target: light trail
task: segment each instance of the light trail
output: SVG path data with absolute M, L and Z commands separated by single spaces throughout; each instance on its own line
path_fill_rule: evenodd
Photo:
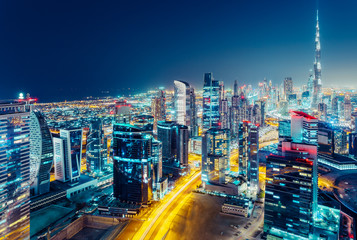
M 201 172 L 197 172 L 199 173 L 195 173 L 190 180 L 175 193 L 167 202 L 167 203 L 161 206 L 160 207 L 160 208 L 155 211 L 155 217 L 151 220 L 144 223 L 140 229 L 135 235 L 133 239 L 144 240 L 149 232 L 152 228 L 155 223 L 162 214 L 166 211 L 169 206 L 185 189 L 195 180 L 201 175 Z

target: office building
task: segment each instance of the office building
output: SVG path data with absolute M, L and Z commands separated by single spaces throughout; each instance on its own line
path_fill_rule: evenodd
M 82 146 L 82 129 L 60 129 L 60 137 L 53 138 L 54 150 L 54 161 L 55 175 L 55 179 L 64 182 L 71 182 L 78 181 L 81 173 Z
M 230 133 L 229 129 L 217 129 L 213 128 L 205 132 L 202 137 L 202 173 L 201 178 L 204 185 L 217 183 L 224 184 L 226 171 L 229 171 L 230 167 L 229 161 L 230 159 Z
M 294 142 L 300 142 L 312 144 L 316 144 L 317 146 L 317 140 L 318 134 L 317 136 L 318 128 L 318 119 L 303 112 L 299 111 L 292 111 L 291 116 L 291 136 Z
M 158 122 L 157 139 L 162 142 L 162 153 L 163 161 L 167 163 L 173 164 L 177 167 L 188 167 L 188 157 L 189 135 L 189 131 L 187 126 L 177 124 L 172 121 L 161 121 L 163 122 Z
M 293 94 L 293 82 L 291 77 L 288 77 L 284 79 L 284 91 L 285 99 L 288 100 L 288 96 L 291 94 Z
M 352 117 L 351 118 L 352 114 L 352 105 L 350 95 L 346 95 L 344 101 L 344 120 L 347 121 L 351 121 Z
M 157 96 L 152 99 L 152 107 L 151 105 L 152 110 L 152 114 L 154 117 L 153 128 L 156 132 L 157 128 L 157 122 L 160 121 L 165 121 L 166 119 L 166 98 L 165 93 L 163 90 L 159 90 Z
M 211 128 L 219 128 L 219 121 L 220 117 L 219 110 L 219 81 L 213 79 L 212 73 L 205 73 L 204 77 L 203 96 L 203 111 L 202 115 L 203 131 L 205 131 Z
M 113 169 L 114 173 L 113 180 L 113 187 L 114 197 L 122 201 L 145 204 L 152 199 L 152 143 L 153 137 L 139 128 L 128 124 L 119 124 L 115 123 L 113 127 Z
M 126 102 L 128 101 L 124 100 L 120 100 L 122 101 L 116 101 L 115 106 L 115 122 L 118 123 L 123 123 L 130 124 L 131 118 L 131 105 Z
M 310 239 L 313 232 L 312 228 L 317 215 L 317 149 L 316 145 L 283 141 L 279 147 L 277 155 L 272 154 L 268 156 L 267 160 L 265 201 L 264 220 L 264 231 L 269 239 Z
M 5 239 L 13 239 L 17 240 L 30 239 L 30 150 L 30 141 L 29 110 L 24 102 L 9 102 L 0 102 L 0 164 L 1 168 L 0 175 L 1 194 L 0 201 L 0 238 Z
M 52 136 L 49 129 L 44 115 L 39 111 L 32 111 L 30 115 L 30 173 L 31 191 L 31 195 L 40 195 L 49 192 L 50 188 L 50 171 L 52 167 L 53 161 L 53 145 Z
M 174 112 L 175 120 L 178 124 L 187 126 L 190 132 L 190 136 L 196 136 L 198 132 L 197 117 L 196 110 L 195 95 L 194 90 L 187 82 L 175 80 L 174 83 L 175 88 L 174 89 Z
M 86 157 L 87 169 L 91 174 L 96 175 L 101 175 L 105 169 L 107 165 L 108 158 L 107 137 L 105 137 L 102 127 L 102 120 L 98 118 L 92 121 L 90 126 L 90 130 L 87 138 Z

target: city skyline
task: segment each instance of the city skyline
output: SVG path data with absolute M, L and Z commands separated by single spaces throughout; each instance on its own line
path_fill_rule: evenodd
M 97 4 L 89 2 L 84 6 L 80 1 L 70 5 L 45 3 L 14 5 L 10 3 L 4 7 L 3 22 L 8 24 L 2 28 L 5 37 L 1 46 L 5 47 L 0 72 L 6 85 L 0 91 L 3 98 L 15 98 L 19 92 L 28 92 L 40 98 L 40 102 L 81 99 L 88 95 L 99 96 L 123 94 L 123 88 L 136 88 L 139 83 L 143 90 L 163 86 L 173 90 L 172 80 L 184 80 L 199 90 L 203 72 L 213 72 L 217 79 L 225 81 L 227 88 L 232 88 L 234 80 L 238 80 L 240 85 L 247 84 L 255 85 L 266 77 L 277 85 L 281 83 L 285 77 L 292 77 L 295 82 L 306 82 L 314 62 L 314 22 L 316 18 L 316 2 L 304 1 L 297 3 L 287 3 L 280 1 L 256 4 L 237 2 L 224 4 L 210 2 L 190 4 L 161 3 L 154 5 L 143 3 L 135 5 L 118 3 Z M 352 12 L 357 6 L 352 0 L 339 3 L 331 1 L 320 1 L 319 6 L 322 52 L 322 81 L 325 86 L 329 86 L 338 81 L 343 87 L 354 87 L 355 73 L 354 69 L 357 37 L 353 30 L 357 23 Z M 198 13 L 205 12 L 213 12 L 207 15 Z M 56 83 L 61 86 L 53 88 Z

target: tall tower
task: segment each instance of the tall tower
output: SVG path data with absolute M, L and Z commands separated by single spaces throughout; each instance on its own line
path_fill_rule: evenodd
M 314 88 L 313 98 L 312 107 L 316 108 L 318 103 L 321 102 L 321 90 L 322 86 L 321 79 L 321 46 L 320 41 L 319 26 L 318 13 L 318 9 L 317 11 L 317 17 L 316 21 L 317 21 L 316 27 L 315 46 L 315 53 L 314 72 L 314 78 L 313 82 Z

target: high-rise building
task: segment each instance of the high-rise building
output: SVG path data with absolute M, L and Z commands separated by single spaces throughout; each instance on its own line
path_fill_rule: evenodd
M 203 131 L 205 131 L 211 128 L 219 128 L 219 121 L 220 117 L 219 110 L 219 81 L 213 79 L 212 73 L 205 73 L 204 77 L 203 96 L 203 110 L 202 117 L 203 127 Z
M 357 133 L 350 133 L 349 136 L 349 154 L 353 156 L 356 160 L 357 158 Z
M 249 157 L 250 167 L 247 176 L 248 187 L 248 191 L 251 197 L 256 198 L 257 195 L 259 191 L 259 161 L 258 157 L 259 143 L 259 126 L 251 124 L 249 134 L 249 146 L 250 144 L 249 151 Z
M 259 164 L 257 154 L 259 147 L 259 127 L 247 121 L 240 122 L 239 133 L 239 147 L 238 145 L 239 154 L 238 158 L 239 164 L 239 169 L 238 171 L 239 175 L 245 178 L 247 183 L 248 191 L 255 197 L 258 192 L 259 174 Z
M 30 164 L 31 172 L 30 170 L 31 193 L 33 195 L 40 195 L 49 192 L 50 186 L 50 171 L 52 167 L 53 161 L 53 143 L 51 134 L 49 129 L 44 115 L 39 111 L 32 111 L 30 115 Z
M 152 99 L 152 107 L 151 105 L 152 110 L 152 114 L 154 117 L 153 129 L 156 131 L 157 129 L 157 122 L 160 121 L 165 121 L 166 119 L 166 100 L 165 93 L 163 90 L 159 90 L 157 96 Z
M 0 238 L 5 239 L 13 239 L 17 240 L 30 239 L 30 150 L 30 141 L 29 110 L 24 102 L 20 103 L 12 102 L 0 102 L 0 183 L 1 187 L 0 204 Z
M 189 128 L 191 136 L 196 136 L 198 131 L 197 118 L 196 112 L 195 95 L 194 90 L 187 82 L 175 80 L 174 83 L 175 86 L 174 91 L 175 121 L 179 124 L 187 126 Z
M 352 113 L 352 105 L 350 97 L 350 95 L 346 95 L 344 101 L 344 120 L 347 121 L 351 121 L 352 117 L 351 119 Z
M 317 140 L 318 134 L 317 136 L 318 128 L 318 119 L 303 112 L 299 111 L 292 111 L 291 120 L 291 136 L 294 142 L 300 142 L 304 143 L 315 144 L 317 145 Z
M 102 120 L 98 118 L 92 121 L 90 126 L 90 130 L 87 139 L 86 156 L 87 170 L 92 174 L 96 175 L 100 175 L 104 171 L 107 164 L 108 158 L 107 137 L 105 137 L 102 127 Z
M 115 122 L 118 123 L 123 123 L 130 124 L 131 118 L 131 105 L 126 102 L 126 100 L 121 100 L 123 101 L 116 101 L 115 106 Z
M 327 117 L 327 104 L 323 103 L 318 103 L 318 112 L 321 120 L 322 120 L 326 121 Z
M 54 150 L 54 159 L 55 175 L 55 179 L 64 182 L 70 181 L 71 182 L 79 180 L 81 172 L 82 146 L 82 129 L 60 129 L 60 137 L 53 138 Z
M 293 94 L 293 81 L 291 77 L 288 77 L 284 79 L 284 95 L 286 100 L 288 100 L 288 96 L 291 94 Z
M 291 139 L 291 120 L 282 120 L 280 121 L 279 122 L 278 130 L 279 136 L 279 142 L 283 141 L 284 140 Z
M 172 121 L 159 121 L 157 129 L 157 139 L 162 142 L 162 156 L 164 161 L 170 163 L 174 163 L 178 167 L 187 167 L 188 163 L 188 156 L 189 134 L 188 127 L 183 125 L 179 125 Z
M 268 239 L 299 239 L 306 240 L 311 239 L 313 232 L 312 228 L 317 215 L 317 155 L 317 146 L 315 145 L 283 141 L 278 149 L 279 155 L 269 155 L 267 159 L 265 200 L 264 221 L 264 232 L 268 235 Z
M 229 161 L 230 155 L 230 133 L 229 129 L 217 129 L 213 128 L 205 132 L 202 137 L 202 176 L 201 176 L 203 184 L 216 183 L 225 183 L 225 177 L 226 171 L 230 169 Z
M 140 128 L 126 124 L 119 124 L 115 123 L 113 126 L 113 172 L 114 170 L 113 187 L 114 197 L 122 201 L 138 203 L 146 203 L 152 199 L 152 142 L 153 138 L 151 134 L 146 133 Z
M 322 93 L 321 70 L 321 46 L 320 41 L 319 24 L 318 13 L 317 11 L 316 27 L 315 46 L 315 52 L 314 71 L 314 78 L 313 83 L 314 87 L 313 96 L 312 107 L 316 108 L 317 104 L 321 102 Z

